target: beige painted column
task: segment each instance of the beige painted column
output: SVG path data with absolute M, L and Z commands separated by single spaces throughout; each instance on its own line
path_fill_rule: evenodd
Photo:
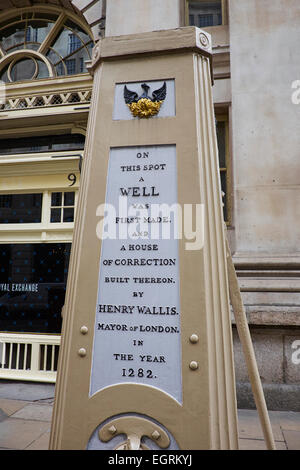
M 66 297 L 50 449 L 113 449 L 117 446 L 177 449 L 237 449 L 237 416 L 224 232 L 211 84 L 211 41 L 209 35 L 194 27 L 188 27 L 103 38 L 95 48 L 91 70 L 94 75 L 93 101 L 91 109 Z M 204 231 L 203 243 L 191 250 L 191 241 L 184 236 L 177 241 L 133 240 L 129 249 L 128 241 L 99 239 L 98 224 L 101 204 L 111 201 L 126 188 L 142 206 L 148 201 L 176 202 L 179 208 L 204 208 L 198 227 L 198 235 Z M 166 87 L 166 95 L 157 114 L 147 118 L 133 116 L 124 102 L 125 85 L 131 92 L 140 94 L 146 82 L 151 92 Z M 168 279 L 162 289 L 157 282 L 134 289 L 133 277 L 144 275 L 135 279 Z M 153 252 L 142 257 L 135 252 L 138 243 L 149 243 Z M 110 291 L 110 282 L 109 271 L 119 279 Z M 138 303 L 134 296 L 138 292 L 149 303 Z M 123 432 L 129 437 L 126 445 L 118 440 Z M 149 442 L 140 443 L 139 437 L 147 435 Z M 171 271 L 155 267 L 159 261 Z M 123 271 L 122 260 L 130 267 Z M 131 335 L 133 330 L 139 332 L 136 338 Z

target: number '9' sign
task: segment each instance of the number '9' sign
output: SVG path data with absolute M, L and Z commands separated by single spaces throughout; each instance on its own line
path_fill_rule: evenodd
M 75 184 L 77 180 L 77 178 L 75 174 L 74 173 L 70 173 L 68 176 L 68 180 L 72 183 L 68 185 L 71 186 L 75 185 Z

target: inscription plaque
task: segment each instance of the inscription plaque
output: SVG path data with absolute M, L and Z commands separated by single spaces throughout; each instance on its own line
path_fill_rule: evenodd
M 106 204 L 102 222 L 102 247 L 99 271 L 98 296 L 96 310 L 90 395 L 108 386 L 123 383 L 137 383 L 155 387 L 167 393 L 181 403 L 182 399 L 181 374 L 180 305 L 179 290 L 179 265 L 176 210 L 177 194 L 176 145 L 111 148 L 107 180 Z

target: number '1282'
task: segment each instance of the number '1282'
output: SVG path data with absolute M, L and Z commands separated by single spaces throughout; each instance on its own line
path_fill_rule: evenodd
M 130 368 L 128 369 L 122 369 L 122 377 L 138 377 L 140 378 L 144 377 L 149 378 L 156 378 L 153 374 L 152 370 L 145 370 L 141 368 L 139 368 L 136 372 L 134 369 Z

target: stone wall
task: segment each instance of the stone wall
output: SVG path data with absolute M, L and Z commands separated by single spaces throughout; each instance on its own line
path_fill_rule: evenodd
M 229 5 L 229 23 L 232 138 L 233 196 L 233 225 L 230 230 L 230 238 L 244 302 L 248 317 L 260 373 L 264 387 L 267 403 L 270 409 L 300 410 L 300 362 L 297 358 L 295 345 L 300 344 L 300 187 L 299 134 L 300 106 L 292 102 L 293 82 L 299 78 L 299 46 L 300 6 L 298 0 L 245 0 L 241 2 L 230 0 Z M 235 356 L 239 407 L 253 406 L 253 399 L 240 344 L 235 333 Z
M 259 371 L 267 404 L 268 410 L 279 410 L 300 411 L 300 330 L 290 329 L 261 328 L 255 327 L 250 330 Z M 238 408 L 255 408 L 255 405 L 245 363 L 241 344 L 236 331 L 234 327 L 234 350 L 237 388 Z
M 291 99 L 293 81 L 299 78 L 299 42 L 300 10 L 298 0 L 243 0 L 243 2 L 229 1 L 232 102 L 232 141 L 234 165 L 234 192 L 236 252 L 241 253 L 280 256 L 285 254 L 299 256 L 300 224 L 298 223 L 300 215 L 299 156 L 299 132 L 300 106 L 294 105 Z

